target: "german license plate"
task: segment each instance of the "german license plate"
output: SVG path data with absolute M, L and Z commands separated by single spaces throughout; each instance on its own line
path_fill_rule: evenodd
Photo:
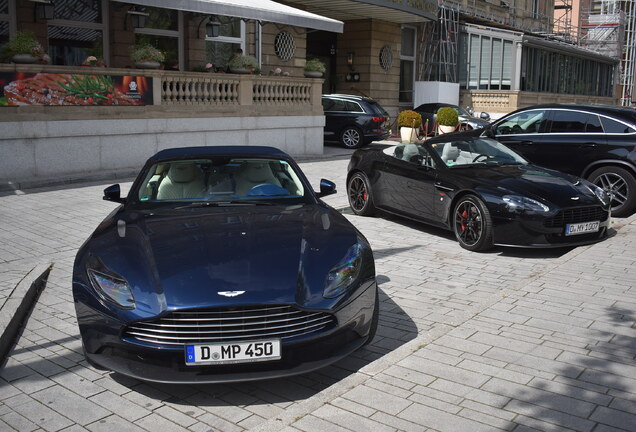
M 185 349 L 186 355 L 186 365 L 222 364 L 255 362 L 276 360 L 281 358 L 281 351 L 280 340 L 270 340 L 266 341 L 240 342 L 217 344 L 208 344 L 186 345 Z
M 565 234 L 566 236 L 573 235 L 589 233 L 594 232 L 598 232 L 600 223 L 598 220 L 593 222 L 588 222 L 572 224 L 567 224 Z

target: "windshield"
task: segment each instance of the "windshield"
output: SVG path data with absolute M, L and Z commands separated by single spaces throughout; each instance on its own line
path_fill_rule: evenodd
M 275 200 L 286 200 L 303 197 L 305 193 L 305 187 L 293 168 L 285 160 L 269 159 L 219 157 L 218 158 L 166 161 L 152 165 L 137 192 L 137 197 L 140 202 L 198 202 L 203 201 L 207 203 L 248 202 Z
M 527 164 L 526 160 L 499 142 L 488 138 L 475 138 L 473 139 L 467 139 L 436 143 L 431 145 L 446 165 L 450 167 L 485 165 Z

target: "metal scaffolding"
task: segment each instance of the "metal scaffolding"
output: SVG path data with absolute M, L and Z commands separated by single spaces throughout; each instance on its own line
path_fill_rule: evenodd
M 621 60 L 621 68 L 618 83 L 620 87 L 620 103 L 624 106 L 631 106 L 636 99 L 634 98 L 636 66 L 636 0 L 604 0 L 592 2 L 592 10 L 586 12 L 582 26 L 582 36 L 580 40 L 581 46 L 601 54 L 610 56 Z
M 458 66 L 457 58 L 458 50 L 459 26 L 459 11 L 443 5 L 439 9 L 437 21 L 428 22 L 423 26 L 423 30 L 420 38 L 420 50 L 418 72 L 417 80 L 422 81 L 435 81 L 450 82 L 454 83 L 458 82 L 458 76 L 457 72 Z

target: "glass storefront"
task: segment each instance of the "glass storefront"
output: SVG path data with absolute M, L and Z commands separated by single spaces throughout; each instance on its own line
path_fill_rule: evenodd
M 144 7 L 143 12 L 149 14 L 146 20 L 144 27 L 135 29 L 135 44 L 149 44 L 157 48 L 164 54 L 165 58 L 164 64 L 166 69 L 175 70 L 179 70 L 179 11 L 173 10 L 150 7 Z
M 206 37 L 206 61 L 214 66 L 215 69 L 222 70 L 226 70 L 228 62 L 237 51 L 239 49 L 244 49 L 245 29 L 243 21 L 239 18 L 219 16 L 215 19 L 220 23 L 219 37 Z

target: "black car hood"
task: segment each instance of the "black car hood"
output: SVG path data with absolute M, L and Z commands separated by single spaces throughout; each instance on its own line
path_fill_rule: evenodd
M 482 185 L 498 191 L 497 195 L 512 194 L 524 196 L 561 207 L 569 207 L 573 205 L 598 205 L 599 201 L 595 194 L 577 177 L 532 165 L 505 165 L 503 166 L 481 166 L 461 168 L 456 168 L 463 176 L 467 176 Z
M 294 303 L 318 308 L 323 301 L 322 293 L 328 271 L 344 257 L 351 246 L 357 242 L 358 233 L 344 217 L 329 207 L 319 204 L 291 206 L 255 206 L 252 211 L 243 207 L 225 207 L 167 210 L 152 212 L 119 212 L 103 223 L 87 246 L 91 253 L 99 256 L 108 268 L 127 279 L 132 287 L 138 309 L 153 315 L 165 309 L 225 306 L 229 304 Z

